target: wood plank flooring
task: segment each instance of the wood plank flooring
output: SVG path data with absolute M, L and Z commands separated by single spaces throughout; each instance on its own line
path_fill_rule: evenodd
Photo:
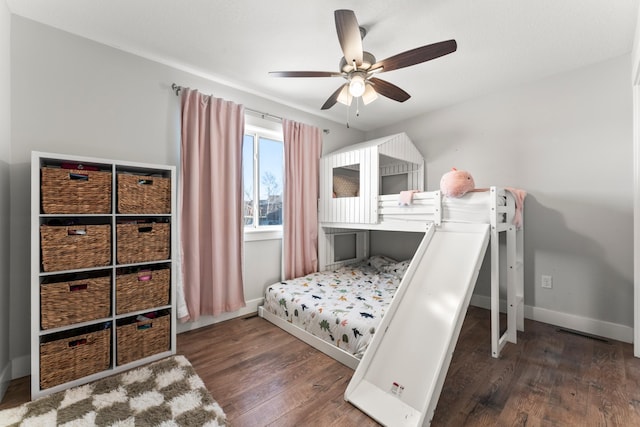
M 518 334 L 518 344 L 506 346 L 500 359 L 490 358 L 489 312 L 470 306 L 431 426 L 640 426 L 640 359 L 634 358 L 632 345 L 615 341 L 606 342 L 561 331 L 551 325 L 525 320 L 525 333 Z M 343 393 L 354 372 L 259 317 L 245 319 L 235 319 L 178 335 L 178 352 L 189 359 L 234 426 L 377 426 L 375 422 L 343 399 Z M 14 406 L 29 400 L 29 377 L 12 381 L 0 409 Z

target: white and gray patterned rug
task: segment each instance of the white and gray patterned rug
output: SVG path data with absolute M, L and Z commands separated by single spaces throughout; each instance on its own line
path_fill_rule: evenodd
M 46 396 L 18 407 L 0 411 L 0 426 L 40 427 L 59 426 L 68 427 L 101 426 L 125 427 L 152 426 L 167 427 L 190 426 L 201 426 L 212 427 L 228 425 L 224 412 L 207 390 L 202 380 L 184 356 L 174 356 L 113 376 Z

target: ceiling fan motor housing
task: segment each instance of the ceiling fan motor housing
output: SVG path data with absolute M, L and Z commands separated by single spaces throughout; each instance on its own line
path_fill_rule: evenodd
M 374 55 L 366 51 L 363 51 L 363 61 L 361 65 L 356 69 L 361 70 L 368 70 L 372 65 L 376 63 L 376 59 Z M 347 73 L 354 71 L 353 64 L 352 62 L 347 62 L 346 58 L 342 57 L 340 61 L 339 68 L 342 72 Z

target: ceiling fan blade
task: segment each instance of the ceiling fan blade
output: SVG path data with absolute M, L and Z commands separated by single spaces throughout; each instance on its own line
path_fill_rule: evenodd
M 358 66 L 362 64 L 363 60 L 363 53 L 362 40 L 358 22 L 353 11 L 351 10 L 336 10 L 334 13 L 337 33 L 340 45 L 347 63 L 352 64 L 354 60 Z
M 400 102 L 404 102 L 410 98 L 410 95 L 402 89 L 384 80 L 378 78 L 372 77 L 369 80 L 373 85 L 374 88 L 377 93 L 393 100 Z
M 342 77 L 343 75 L 337 72 L 312 71 L 274 71 L 268 73 L 275 77 Z
M 341 92 L 348 84 L 349 83 L 345 83 L 338 88 L 327 100 L 320 109 L 324 110 L 328 109 L 335 105 Z
M 448 40 L 416 48 L 393 56 L 378 62 L 369 69 L 372 70 L 382 68 L 381 73 L 414 65 L 440 57 L 456 51 L 457 45 L 456 40 Z

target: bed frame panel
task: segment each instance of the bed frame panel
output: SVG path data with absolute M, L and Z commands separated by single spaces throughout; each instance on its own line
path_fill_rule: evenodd
M 355 370 L 360 360 L 353 355 L 319 338 L 264 309 L 264 306 L 258 306 L 258 315 L 263 318 L 320 351 L 348 367 Z

